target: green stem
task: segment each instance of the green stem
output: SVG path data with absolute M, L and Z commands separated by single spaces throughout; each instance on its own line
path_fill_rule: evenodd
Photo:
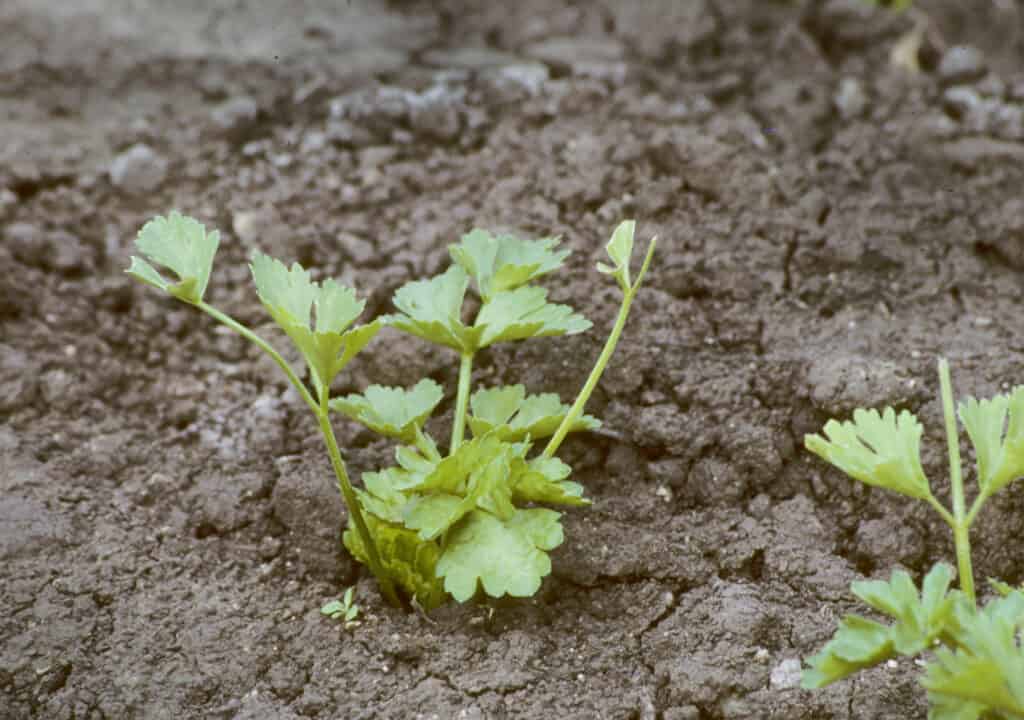
M 327 403 L 327 391 L 321 395 L 321 406 L 317 413 L 320 429 L 325 441 L 334 471 L 338 481 L 338 485 L 366 552 L 369 566 L 371 571 L 377 579 L 386 600 L 394 606 L 400 606 L 400 602 L 390 579 L 385 575 L 377 548 L 363 517 L 361 508 L 352 486 L 329 419 Z
M 231 329 L 266 352 L 281 369 L 311 410 L 317 415 L 320 411 L 319 405 L 288 363 L 273 347 L 254 332 L 229 316 L 204 302 L 200 302 L 197 307 L 215 319 Z
M 976 498 L 967 514 L 966 520 L 966 524 L 968 528 L 972 527 L 975 519 L 981 508 L 989 496 L 986 493 L 982 492 Z
M 601 353 L 587 380 L 569 411 L 550 440 L 542 454 L 543 457 L 552 457 L 584 410 L 585 406 L 605 369 L 619 340 L 629 314 L 631 305 L 637 293 L 651 261 L 657 241 L 652 239 L 643 264 L 635 282 L 624 290 L 623 299 L 616 321 Z
M 376 577 L 387 600 L 395 606 L 400 604 L 391 581 L 384 575 L 378 552 L 361 512 L 361 507 L 352 487 L 329 420 L 326 391 L 321 392 L 320 403 L 317 402 L 286 360 L 266 341 L 247 327 L 205 302 L 200 302 L 197 307 L 265 351 L 281 369 L 317 418 L 326 443 L 338 484 L 349 513 L 355 524 L 368 557 L 371 571 Z
M 952 514 L 932 495 L 928 495 L 927 501 L 950 527 L 951 529 L 955 528 L 956 521 Z
M 953 533 L 961 588 L 972 604 L 976 603 L 969 534 L 969 523 L 967 518 L 963 484 L 958 432 L 948 362 L 940 358 L 938 365 L 942 400 L 948 444 L 948 450 L 953 510 Z
M 471 382 L 472 365 L 474 354 L 470 352 L 463 352 L 461 358 L 455 414 L 453 422 L 449 455 L 454 454 L 463 441 Z

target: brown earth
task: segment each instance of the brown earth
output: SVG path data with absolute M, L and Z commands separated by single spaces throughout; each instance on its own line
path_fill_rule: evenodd
M 893 65 L 889 56 L 913 20 L 851 1 L 695 0 L 691 2 L 329 2 L 271 3 L 7 0 L 0 5 L 0 411 L 0 716 L 6 719 L 257 718 L 634 718 L 646 720 L 924 718 L 914 664 L 903 661 L 813 694 L 795 687 L 798 661 L 820 648 L 851 603 L 848 583 L 902 565 L 917 575 L 952 551 L 947 534 L 930 510 L 854 484 L 802 450 L 802 435 L 859 406 L 897 405 L 918 411 L 926 425 L 925 464 L 937 486 L 944 474 L 934 357 L 950 357 L 959 391 L 987 396 L 1021 380 L 1024 252 L 1024 79 L 1020 6 L 1008 2 L 920 3 L 929 25 L 918 74 Z M 123 275 L 133 237 L 146 218 L 177 207 L 224 233 L 209 297 L 247 322 L 267 328 L 242 261 L 256 247 L 353 282 L 381 312 L 398 285 L 442 268 L 448 244 L 473 225 L 534 235 L 560 233 L 576 252 L 552 291 L 596 322 L 591 334 L 500 349 L 479 359 L 476 378 L 574 395 L 614 316 L 616 297 L 592 266 L 616 220 L 636 216 L 641 237 L 662 237 L 656 263 L 618 352 L 590 406 L 609 432 L 572 439 L 566 451 L 595 506 L 567 514 L 567 539 L 536 599 L 442 608 L 430 618 L 390 608 L 337 542 L 344 517 L 313 422 L 266 358 L 198 313 L 164 299 Z M 454 357 L 404 337 L 384 335 L 337 385 L 339 391 L 430 376 L 453 387 Z M 1019 490 L 992 502 L 975 537 L 977 576 L 1023 581 L 1024 497 Z M 390 446 L 339 420 L 342 443 L 355 472 L 388 462 Z M 317 609 L 354 581 L 364 622 L 348 632 Z

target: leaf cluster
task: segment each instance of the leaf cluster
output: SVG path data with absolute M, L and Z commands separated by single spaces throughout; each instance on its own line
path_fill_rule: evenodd
M 1020 644 L 1024 626 L 1024 591 L 1010 589 L 978 611 L 962 592 L 948 589 L 954 573 L 949 564 L 937 563 L 925 577 L 920 594 L 907 572 L 896 571 L 889 581 L 854 582 L 853 593 L 871 608 L 894 621 L 888 625 L 857 615 L 846 615 L 835 635 L 818 654 L 810 658 L 803 676 L 803 688 L 819 688 L 897 656 L 913 658 L 934 649 L 934 655 L 925 663 L 922 684 L 928 692 L 931 720 L 975 720 L 982 718 L 1018 720 L 1024 716 L 1024 647 Z
M 359 614 L 359 607 L 354 601 L 354 587 L 349 587 L 343 595 L 341 600 L 334 600 L 323 605 L 320 610 L 321 614 L 329 617 L 334 620 L 338 620 L 343 622 L 346 629 L 350 629 L 358 625 L 357 619 Z
M 496 236 L 477 228 L 463 237 L 460 243 L 449 248 L 454 262 L 445 273 L 431 279 L 410 282 L 395 292 L 393 302 L 399 313 L 386 316 L 381 320 L 399 329 L 428 341 L 448 347 L 466 355 L 498 342 L 580 333 L 590 328 L 591 323 L 568 306 L 548 302 L 546 289 L 529 283 L 561 267 L 569 251 L 555 251 L 556 239 L 522 240 L 506 236 Z M 462 309 L 472 280 L 483 304 L 472 323 L 464 320 Z
M 317 283 L 305 269 L 255 252 L 249 265 L 261 303 L 305 359 L 313 389 L 312 394 L 287 362 L 268 342 L 203 300 L 220 236 L 193 219 L 174 212 L 146 223 L 135 243 L 146 259 L 134 257 L 128 273 L 213 316 L 272 355 L 317 418 L 351 519 L 342 541 L 352 554 L 371 568 L 389 599 L 398 601 L 391 588 L 402 587 L 423 609 L 435 608 L 449 596 L 464 602 L 481 590 L 493 597 L 533 595 L 552 568 L 548 553 L 564 541 L 559 512 L 537 505 L 583 506 L 583 487 L 568 480 L 572 469 L 552 455 L 567 432 L 598 428 L 599 421 L 581 412 L 618 339 L 634 294 L 652 258 L 653 240 L 636 283 L 630 281 L 629 266 L 635 223 L 622 222 L 607 247 L 614 266 L 599 269 L 614 276 L 625 292 L 620 317 L 590 378 L 571 407 L 552 394 L 529 395 L 522 385 L 471 390 L 472 356 L 496 343 L 587 331 L 591 323 L 566 305 L 549 302 L 547 290 L 534 283 L 562 266 L 570 251 L 558 249 L 558 238 L 525 240 L 474 229 L 449 249 L 454 264 L 435 278 L 410 282 L 396 291 L 393 300 L 397 312 L 354 326 L 365 305 L 352 290 L 330 279 Z M 456 351 L 460 357 L 459 383 L 450 450 L 444 456 L 424 426 L 446 396 L 440 385 L 428 377 L 407 388 L 372 385 L 361 393 L 331 398 L 333 380 L 385 324 Z M 352 487 L 330 423 L 329 412 L 340 413 L 397 442 L 396 465 L 363 475 L 363 489 Z M 354 619 L 351 590 L 342 602 L 325 606 L 324 613 Z M 471 286 L 479 297 L 474 317 L 467 317 L 467 294 Z M 530 455 L 535 441 L 552 438 L 543 453 Z M 177 278 L 168 281 L 154 265 L 165 268 Z M 473 438 L 462 441 L 466 426 Z
M 851 591 L 867 605 L 894 622 L 886 624 L 856 615 L 845 616 L 832 640 L 809 661 L 803 675 L 804 688 L 819 688 L 896 656 L 914 657 L 929 653 L 922 680 L 930 701 L 929 717 L 938 720 L 975 720 L 979 718 L 1024 719 L 1024 591 L 993 581 L 1000 595 L 979 610 L 974 597 L 968 531 L 987 499 L 1024 475 L 1024 387 L 1016 387 L 1008 394 L 980 401 L 968 397 L 955 410 L 975 450 L 977 493 L 967 512 L 960 475 L 958 441 L 947 367 L 943 360 L 940 364 L 950 446 L 952 513 L 934 497 L 920 460 L 921 423 L 910 412 L 855 410 L 852 422 L 828 421 L 823 435 L 806 435 L 806 447 L 856 480 L 872 486 L 885 488 L 931 504 L 952 528 L 960 567 L 961 590 L 949 590 L 954 573 L 951 566 L 938 562 L 924 578 L 920 594 L 907 572 L 896 571 L 889 581 L 854 582 Z

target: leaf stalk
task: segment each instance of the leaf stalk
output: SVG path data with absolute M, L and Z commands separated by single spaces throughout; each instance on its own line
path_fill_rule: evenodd
M 320 389 L 320 403 L 317 402 L 291 366 L 268 342 L 244 325 L 207 303 L 201 301 L 196 306 L 267 353 L 282 370 L 290 382 L 316 417 L 327 447 L 339 489 L 368 556 L 371 571 L 378 580 L 383 594 L 389 603 L 398 607 L 400 603 L 392 583 L 384 573 L 377 548 L 365 522 L 358 500 L 353 489 L 329 419 L 327 388 Z
M 453 421 L 449 454 L 454 454 L 463 441 L 471 382 L 472 368 L 474 353 L 470 352 L 463 352 L 461 357 L 455 414 Z
M 958 431 L 948 362 L 941 357 L 938 362 L 941 394 L 947 437 L 953 511 L 952 527 L 961 588 L 972 604 L 976 606 L 976 597 L 974 584 L 969 533 L 970 522 L 980 507 L 976 501 L 970 517 L 967 515 L 963 483 Z
M 656 245 L 656 237 L 651 242 L 635 282 L 630 286 L 620 279 L 624 290 L 622 303 L 614 326 L 595 365 L 575 401 L 542 453 L 542 457 L 549 458 L 553 456 L 583 411 L 588 400 L 598 383 L 618 343 L 630 311 L 631 305 L 639 289 L 645 274 L 650 264 Z

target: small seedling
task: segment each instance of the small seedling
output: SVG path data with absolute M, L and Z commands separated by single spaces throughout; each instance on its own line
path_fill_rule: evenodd
M 359 608 L 354 601 L 354 587 L 349 587 L 343 595 L 341 600 L 334 600 L 323 605 L 320 610 L 322 614 L 329 617 L 333 620 L 338 620 L 343 622 L 346 629 L 351 629 L 359 624 L 357 620 L 359 613 Z
M 220 236 L 195 220 L 173 212 L 144 225 L 136 245 L 149 260 L 174 272 L 177 281 L 165 279 L 148 261 L 134 257 L 128 273 L 209 314 L 267 352 L 287 376 L 317 420 L 351 521 L 342 538 L 351 554 L 370 568 L 389 602 L 400 603 L 398 588 L 417 606 L 430 611 L 451 596 L 463 603 L 482 591 L 492 597 L 533 595 L 552 568 L 548 553 L 564 541 L 559 513 L 539 505 L 587 506 L 581 486 L 568 480 L 571 469 L 554 455 L 569 432 L 597 428 L 600 422 L 582 412 L 615 348 L 654 251 L 653 239 L 635 281 L 629 272 L 636 223 L 626 220 L 616 228 L 606 248 L 613 265 L 598 264 L 599 271 L 613 277 L 623 293 L 619 314 L 593 370 L 571 407 L 552 394 L 529 395 L 521 385 L 471 390 L 472 365 L 479 352 L 496 343 L 583 332 L 592 324 L 567 306 L 551 303 L 536 280 L 560 268 L 570 251 L 557 249 L 558 239 L 522 240 L 474 229 L 449 249 L 454 264 L 438 277 L 407 283 L 394 294 L 396 313 L 353 327 L 365 304 L 349 289 L 330 279 L 317 284 L 297 262 L 290 267 L 256 252 L 250 266 L 262 304 L 304 357 L 313 389 L 308 388 L 288 362 L 263 338 L 203 300 Z M 385 324 L 456 351 L 460 363 L 449 449 L 444 454 L 423 426 L 444 398 L 444 390 L 429 378 L 406 389 L 371 385 L 363 393 L 331 398 L 331 381 Z M 331 411 L 345 415 L 398 442 L 395 466 L 363 475 L 363 489 L 353 488 L 331 424 Z M 471 283 L 480 298 L 473 319 L 465 319 L 464 305 Z M 542 452 L 531 454 L 534 441 L 550 438 Z
M 933 496 L 918 451 L 923 428 L 911 412 L 855 410 L 853 422 L 828 421 L 821 435 L 806 435 L 805 447 L 862 483 L 889 489 L 930 504 L 952 529 L 961 589 L 950 591 L 953 569 L 947 563 L 936 563 L 926 575 L 920 593 L 908 573 L 896 570 L 889 581 L 854 582 L 851 591 L 873 609 L 895 621 L 891 626 L 855 615 L 845 616 L 832 640 L 810 660 L 803 674 L 803 687 L 817 689 L 898 655 L 913 657 L 929 652 L 921 682 L 928 692 L 930 720 L 1024 719 L 1024 591 L 993 580 L 996 597 L 979 609 L 974 586 L 969 531 L 985 502 L 1024 474 L 1024 386 L 1017 386 L 1008 394 L 981 401 L 970 398 L 960 404 L 957 411 L 976 453 L 978 492 L 968 510 L 962 480 L 959 441 L 948 363 L 938 361 L 948 447 L 952 501 L 952 512 Z

